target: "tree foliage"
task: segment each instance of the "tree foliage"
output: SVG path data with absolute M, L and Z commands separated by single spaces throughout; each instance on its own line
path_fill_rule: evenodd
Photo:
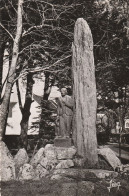
M 120 88 L 126 87 L 129 83 L 129 77 L 128 79 L 129 71 L 129 55 L 128 57 L 129 49 L 129 45 L 128 28 L 129 30 L 128 22 L 129 16 L 128 12 L 129 8 L 128 1 L 119 1 L 116 0 L 112 1 L 103 1 L 103 4 L 97 4 L 96 9 L 96 14 L 95 16 L 97 19 L 94 24 L 93 30 L 93 34 L 95 46 L 94 51 L 95 55 L 96 69 L 97 87 L 101 94 L 105 97 L 111 94 L 111 92 L 115 92 L 120 90 Z M 95 36 L 94 32 L 95 30 L 96 34 Z M 102 1 L 97 1 L 100 2 Z

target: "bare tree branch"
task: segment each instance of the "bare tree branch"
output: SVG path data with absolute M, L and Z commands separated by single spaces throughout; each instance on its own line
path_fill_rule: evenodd
M 11 33 L 0 23 L 0 25 L 9 35 L 13 40 L 14 42 L 14 39 Z
M 34 73 L 38 72 L 47 71 L 55 73 L 63 70 L 61 69 L 62 70 L 57 70 L 53 71 L 55 70 L 51 70 L 49 69 L 58 65 L 58 64 L 66 59 L 69 59 L 67 58 L 71 57 L 71 55 L 69 55 L 65 57 L 64 58 L 59 60 L 50 66 L 49 66 L 42 68 L 36 67 L 38 68 L 30 69 L 27 70 L 26 68 L 25 71 L 20 74 L 13 82 L 14 83 L 19 79 L 22 77 L 24 77 L 29 73 Z

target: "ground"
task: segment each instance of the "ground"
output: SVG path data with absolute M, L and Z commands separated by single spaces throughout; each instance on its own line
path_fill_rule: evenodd
M 95 178 L 95 177 L 90 175 L 90 174 L 85 177 L 85 179 L 75 179 L 51 180 L 48 178 L 44 178 L 39 181 L 21 181 L 23 182 L 18 181 L 2 182 L 1 185 L 1 195 L 4 196 L 86 196 L 128 196 L 129 194 L 129 176 L 126 172 L 126 174 L 119 174 L 117 178 L 114 179 L 116 183 L 118 183 L 121 185 L 118 190 L 118 187 L 112 187 L 109 193 L 108 187 L 109 187 L 111 178 L 101 179 Z

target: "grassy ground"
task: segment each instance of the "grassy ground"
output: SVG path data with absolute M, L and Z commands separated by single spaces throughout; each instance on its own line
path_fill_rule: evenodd
M 71 182 L 61 180 L 59 181 L 54 181 L 47 178 L 45 178 L 39 181 L 27 181 L 21 182 L 17 181 L 3 182 L 1 184 L 1 195 L 4 196 L 62 196 L 62 191 L 65 193 L 65 191 L 63 191 L 63 184 L 66 183 L 74 184 L 74 187 L 77 191 L 78 182 L 82 180 L 80 179 L 75 179 Z M 119 191 L 117 187 L 111 188 L 111 191 L 109 192 L 107 187 L 109 187 L 109 181 L 112 179 L 107 179 L 109 178 L 102 180 L 98 179 L 94 180 L 92 178 L 86 179 L 84 180 L 90 182 L 91 181 L 94 185 L 94 189 L 92 193 L 92 194 L 89 195 L 92 196 L 129 196 L 129 175 L 119 175 L 115 180 L 115 182 L 120 182 L 121 187 L 120 185 Z M 70 190 L 70 188 L 67 193 L 67 194 L 63 194 L 63 196 L 81 196 L 85 196 L 85 195 L 81 194 L 81 195 L 76 192 L 76 194 L 72 193 L 74 194 L 71 195 Z M 87 194 L 86 196 L 90 196 L 88 195 Z
M 53 196 L 57 196 L 60 194 L 58 193 L 60 190 L 60 184 L 56 182 L 54 182 L 44 178 L 45 179 L 43 179 L 39 181 L 27 181 L 21 182 L 17 181 L 3 182 L 1 184 L 1 196 L 52 196 L 52 192 L 53 194 Z

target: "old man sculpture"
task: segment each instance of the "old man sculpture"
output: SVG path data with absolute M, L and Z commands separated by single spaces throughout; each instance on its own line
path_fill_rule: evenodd
M 57 137 L 70 137 L 71 130 L 72 126 L 73 110 L 73 101 L 71 97 L 72 96 L 67 95 L 67 90 L 66 88 L 62 88 L 61 91 L 61 97 L 57 98 L 56 97 L 57 105 L 58 105 L 57 108 L 57 112 L 56 129 L 56 133 Z

